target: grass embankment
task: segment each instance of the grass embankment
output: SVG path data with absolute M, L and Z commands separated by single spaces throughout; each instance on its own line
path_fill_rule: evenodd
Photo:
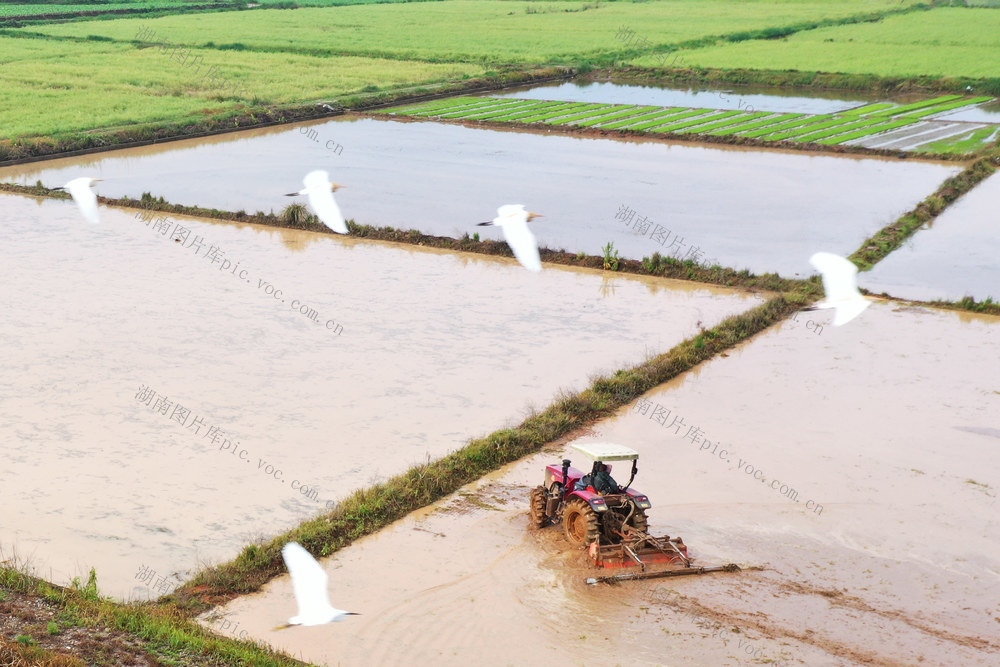
M 264 667 L 294 667 L 303 663 L 250 643 L 215 635 L 186 618 L 185 614 L 171 605 L 150 603 L 124 604 L 99 598 L 93 571 L 89 583 L 68 588 L 56 586 L 11 568 L 0 567 L 0 606 L 6 618 L 0 619 L 0 625 L 17 633 L 15 641 L 11 642 L 0 638 L 0 664 L 14 666 L 81 667 L 85 665 L 168 664 L 183 667 L 213 667 L 221 665 L 249 665 Z M 72 647 L 73 656 L 65 654 L 66 647 Z
M 901 245 L 920 228 L 932 221 L 945 210 L 945 208 L 996 171 L 1000 164 L 1000 148 L 994 148 L 990 152 L 976 160 L 960 173 L 947 179 L 938 190 L 923 201 L 912 211 L 906 214 L 865 241 L 859 249 L 849 257 L 863 270 L 868 270 Z M 992 309 L 979 312 L 994 312 Z

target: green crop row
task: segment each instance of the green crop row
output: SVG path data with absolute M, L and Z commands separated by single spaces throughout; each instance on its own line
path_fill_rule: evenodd
M 589 119 L 600 118 L 604 118 L 626 108 L 621 105 L 605 105 L 600 109 L 594 110 L 580 114 L 575 114 L 571 116 L 563 118 L 553 121 L 553 124 L 569 124 L 578 125 L 582 121 Z M 627 108 L 633 110 L 637 107 L 632 106 Z
M 704 109 L 699 109 L 697 115 L 685 120 L 672 121 L 652 127 L 649 131 L 657 133 L 668 132 L 674 132 L 689 127 L 699 125 L 706 122 L 715 120 L 740 112 L 736 111 L 724 112 L 720 114 L 717 110 L 711 110 L 706 114 Z
M 833 117 L 830 115 L 821 115 L 819 116 L 804 116 L 784 122 L 762 128 L 748 133 L 744 136 L 752 138 L 764 137 L 766 140 L 770 140 L 772 135 L 790 129 L 826 120 Z
M 838 144 L 855 139 L 879 133 L 914 123 L 916 120 L 905 118 L 876 125 L 875 125 L 846 134 L 820 140 L 815 143 L 826 145 Z
M 644 116 L 648 113 L 661 109 L 660 107 L 652 107 L 646 106 L 644 107 L 634 107 L 629 110 L 580 122 L 579 125 L 587 127 L 597 125 L 603 127 L 611 127 L 611 125 L 603 125 L 612 121 L 619 121 L 626 118 L 633 119 L 639 116 Z
M 522 109 L 508 113 L 492 120 L 504 122 L 515 121 L 521 122 L 524 117 L 525 118 L 536 115 L 545 111 L 553 111 L 567 106 L 570 103 L 564 102 L 543 102 L 542 104 L 533 106 L 531 109 Z
M 770 112 L 756 112 L 748 113 L 744 111 L 738 111 L 734 116 L 698 127 L 694 130 L 698 133 L 712 133 L 708 131 L 724 128 L 730 128 L 742 125 L 751 120 L 771 115 Z
M 631 129 L 635 125 L 656 118 L 660 118 L 689 110 L 686 108 L 669 108 L 667 109 L 659 109 L 653 112 L 645 112 L 637 114 L 623 120 L 603 126 L 604 129 L 622 129 L 626 128 Z
M 774 117 L 770 113 L 766 113 L 768 117 L 758 121 L 746 124 L 713 131 L 708 134 L 719 136 L 723 136 L 731 134 L 742 134 L 747 131 L 770 126 L 784 122 L 793 119 L 800 118 L 804 114 L 796 113 L 782 114 Z
M 636 125 L 631 125 L 624 129 L 640 131 L 685 119 L 700 116 L 706 113 L 707 109 L 681 109 L 674 112 L 660 115 L 654 119 L 646 121 Z
M 701 119 L 703 124 L 694 123 L 693 125 L 689 124 L 684 124 L 684 128 L 679 128 L 680 133 L 700 133 L 704 130 L 727 126 L 746 118 L 749 114 L 741 110 L 729 110 L 710 118 L 708 123 L 704 124 L 705 119 Z M 674 130 L 662 129 L 657 128 L 653 131 L 672 131 Z

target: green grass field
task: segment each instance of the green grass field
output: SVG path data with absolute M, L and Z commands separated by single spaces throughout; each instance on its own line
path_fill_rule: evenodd
M 683 51 L 680 56 L 686 65 L 727 69 L 789 70 L 873 74 L 886 77 L 914 77 L 924 75 L 985 78 L 1000 78 L 1000 9 L 942 8 L 890 17 L 880 22 L 832 27 L 798 33 L 787 38 L 720 45 Z M 657 63 L 653 57 L 643 56 L 630 61 L 644 67 L 653 67 Z
M 481 76 L 498 67 L 585 63 L 594 59 L 632 58 L 645 49 L 618 39 L 620 29 L 627 26 L 651 45 L 683 43 L 823 21 L 837 21 L 899 8 L 899 0 L 810 0 L 795 2 L 708 0 L 665 0 L 599 3 L 559 0 L 517 3 L 501 0 L 461 0 L 345 6 L 338 0 L 314 0 L 325 7 L 216 12 L 150 17 L 70 21 L 3 30 L 0 45 L 0 139 L 29 138 L 133 124 L 197 119 L 253 102 L 268 105 L 303 104 L 366 92 L 384 91 Z M 143 29 L 151 30 L 150 40 L 189 47 L 240 93 L 229 92 L 136 39 Z M 154 2 L 116 3 L 152 6 Z M 83 3 L 34 5 L 52 7 Z
M 51 35 L 85 37 L 93 35 L 131 41 L 142 25 L 147 24 L 170 43 L 195 45 L 239 43 L 248 49 L 318 54 L 346 54 L 440 61 L 537 64 L 575 62 L 588 57 L 630 53 L 636 49 L 616 37 L 619 27 L 626 24 L 652 44 L 663 45 L 728 34 L 855 16 L 900 6 L 898 0 L 830 0 L 789 2 L 712 0 L 657 0 L 650 2 L 608 2 L 595 8 L 588 2 L 555 0 L 542 2 L 515 3 L 504 0 L 451 0 L 442 2 L 340 7 L 334 11 L 316 8 L 221 13 L 38 26 L 29 30 Z

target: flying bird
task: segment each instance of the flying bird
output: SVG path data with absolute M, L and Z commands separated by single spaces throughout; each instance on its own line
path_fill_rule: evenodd
M 330 603 L 328 588 L 328 576 L 319 563 L 298 543 L 292 542 L 285 545 L 282 550 L 282 556 L 292 578 L 293 590 L 298 606 L 298 615 L 289 618 L 288 624 L 273 629 L 280 630 L 296 625 L 310 626 L 321 625 L 341 620 L 344 616 L 361 614 L 336 609 Z
M 870 305 L 871 301 L 862 295 L 857 286 L 857 266 L 845 258 L 827 252 L 820 252 L 813 255 L 809 260 L 813 267 L 821 274 L 826 298 L 814 306 L 803 310 L 835 309 L 833 326 L 840 326 L 855 318 Z
M 527 269 L 534 272 L 541 271 L 542 267 L 536 239 L 527 226 L 527 222 L 537 217 L 545 217 L 540 214 L 527 211 L 523 205 L 505 205 L 498 208 L 498 216 L 491 221 L 478 223 L 478 226 L 498 226 L 502 228 L 505 239 L 518 261 Z
M 94 224 L 99 223 L 97 197 L 91 188 L 94 183 L 104 180 L 88 177 L 80 177 L 70 181 L 63 186 L 54 188 L 56 190 L 63 190 L 68 191 L 72 198 L 76 203 L 81 213 L 86 220 Z
M 305 186 L 303 190 L 285 195 L 290 196 L 308 195 L 309 204 L 322 222 L 336 233 L 345 234 L 349 232 L 344 219 L 333 197 L 333 192 L 344 186 L 330 182 L 328 172 L 324 170 L 316 170 L 307 174 L 303 181 Z

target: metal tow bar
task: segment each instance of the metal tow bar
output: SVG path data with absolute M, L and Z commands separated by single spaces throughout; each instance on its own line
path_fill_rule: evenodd
M 639 580 L 691 575 L 697 575 L 716 572 L 738 572 L 742 569 L 737 565 L 732 563 L 727 565 L 703 567 L 688 567 L 679 569 L 656 572 L 642 572 L 601 577 L 587 579 L 586 583 L 590 585 L 596 585 L 600 583 L 614 583 L 632 580 Z

